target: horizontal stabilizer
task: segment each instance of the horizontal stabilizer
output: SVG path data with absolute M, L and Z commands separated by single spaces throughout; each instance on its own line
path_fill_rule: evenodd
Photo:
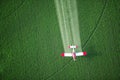
M 68 46 L 68 48 L 78 48 L 78 46 L 76 45 L 74 46 Z

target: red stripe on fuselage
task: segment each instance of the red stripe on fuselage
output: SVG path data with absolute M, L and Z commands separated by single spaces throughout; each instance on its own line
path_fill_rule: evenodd
M 72 53 L 72 57 L 75 59 L 76 58 L 76 54 L 74 53 Z

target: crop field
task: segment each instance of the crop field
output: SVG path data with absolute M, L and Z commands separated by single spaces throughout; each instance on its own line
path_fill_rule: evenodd
M 120 80 L 120 0 L 63 0 L 0 0 L 0 80 Z M 77 60 L 75 61 L 71 58 L 66 58 L 59 56 L 63 52 L 70 52 L 70 49 L 67 48 L 67 46 L 73 44 L 78 45 L 77 51 L 86 51 L 88 56 L 81 57 L 77 57 Z

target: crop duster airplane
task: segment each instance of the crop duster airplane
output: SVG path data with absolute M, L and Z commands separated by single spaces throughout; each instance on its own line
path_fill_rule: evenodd
M 61 56 L 64 57 L 72 57 L 74 61 L 76 60 L 76 56 L 86 56 L 88 54 L 85 52 L 75 52 L 75 48 L 78 48 L 78 46 L 74 45 L 72 46 L 67 46 L 72 49 L 72 52 L 70 53 L 62 53 Z

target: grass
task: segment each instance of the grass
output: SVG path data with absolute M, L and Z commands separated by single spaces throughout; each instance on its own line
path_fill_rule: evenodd
M 119 11 L 120 5 L 119 7 L 120 1 L 118 0 L 106 0 L 108 1 L 102 0 L 77 0 L 78 14 L 80 34 L 81 42 L 83 50 L 88 52 L 88 56 L 84 57 L 77 57 L 77 61 L 75 62 L 70 58 L 63 58 L 59 55 L 65 50 L 62 43 L 61 32 L 60 32 L 54 0 L 31 0 L 27 1 L 17 0 L 9 0 L 7 1 L 1 0 L 0 5 L 0 79 L 3 80 L 57 80 L 55 79 L 62 80 L 119 80 L 120 76 L 120 61 L 119 63 L 120 57 L 119 53 L 120 51 L 119 33 L 120 17 Z

